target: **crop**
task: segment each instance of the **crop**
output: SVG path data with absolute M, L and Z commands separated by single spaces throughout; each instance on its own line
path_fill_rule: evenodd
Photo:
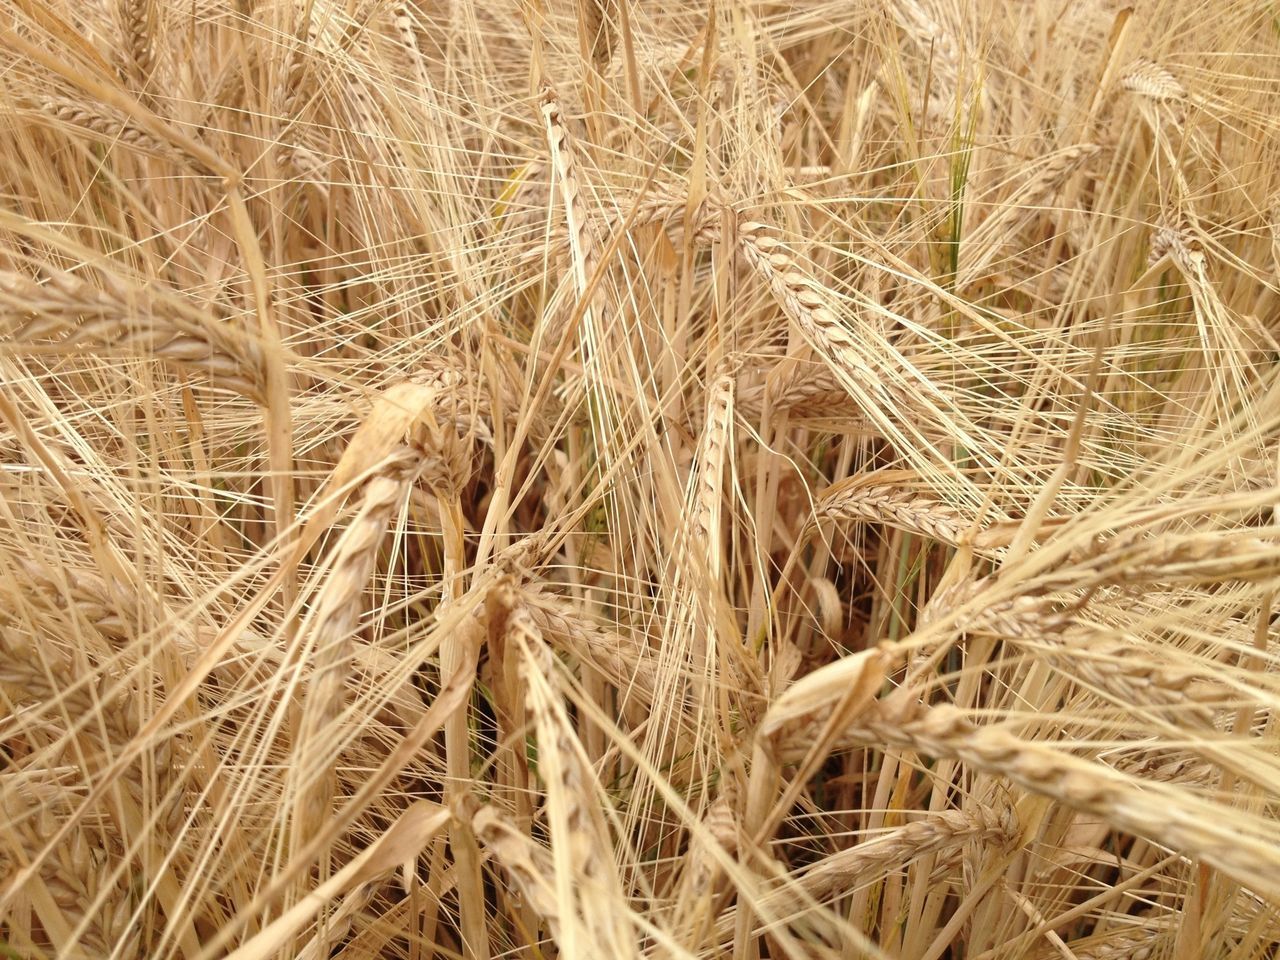
M 1261 960 L 1280 951 L 1280 664 L 1275 627 L 1280 576 L 1280 18 L 1264 2 L 863 0 L 785 4 L 377 0 L 0 0 L 0 690 L 0 955 L 125 960 L 627 958 L 995 960 Z

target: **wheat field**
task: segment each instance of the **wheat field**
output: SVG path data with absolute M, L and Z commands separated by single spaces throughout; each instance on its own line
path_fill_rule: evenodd
M 1276 631 L 1280 560 L 1280 9 L 1260 0 L 758 0 L 0 0 L 0 870 L 0 957 L 103 960 L 539 960 L 828 958 L 832 960 L 1268 960 L 1280 955 L 1280 652 Z

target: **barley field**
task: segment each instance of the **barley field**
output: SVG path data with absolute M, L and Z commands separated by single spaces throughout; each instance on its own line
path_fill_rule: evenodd
M 540 0 L 0 0 L 0 934 L 0 957 L 100 960 L 713 960 L 1271 960 L 1280 955 L 1280 278 L 1280 7 L 1262 0 Z

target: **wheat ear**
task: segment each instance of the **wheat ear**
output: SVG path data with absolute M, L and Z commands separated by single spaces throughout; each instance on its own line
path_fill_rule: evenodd
M 637 939 L 627 919 L 630 913 L 617 873 L 611 837 L 600 801 L 602 792 L 585 751 L 569 719 L 560 695 L 555 658 L 526 611 L 513 599 L 504 640 L 518 658 L 518 673 L 524 684 L 528 712 L 533 718 L 539 745 L 539 772 L 547 793 L 546 809 L 553 848 L 554 884 L 561 905 L 560 946 L 566 956 L 638 958 Z
M 815 521 L 821 525 L 833 526 L 853 520 L 866 520 L 880 523 L 953 545 L 959 545 L 975 527 L 975 523 L 958 510 L 921 495 L 900 482 L 878 482 L 881 478 L 877 472 L 864 476 L 856 475 L 829 488 L 820 495 L 814 510 Z
M 1102 542 L 1076 559 L 1072 566 L 1081 572 L 1082 585 L 1192 584 L 1231 581 L 1266 581 L 1280 571 L 1280 551 L 1274 542 L 1280 530 L 1273 527 L 1236 529 L 1223 532 L 1201 532 L 1180 535 L 1166 534 L 1157 539 L 1136 540 L 1126 533 Z
M 113 865 L 125 855 L 116 843 L 101 844 L 102 833 L 85 822 L 76 829 L 44 859 L 28 893 L 37 924 L 31 925 L 42 931 L 48 943 L 30 942 L 34 955 L 43 955 L 43 947 L 51 947 L 59 957 L 98 958 L 109 956 L 141 958 L 142 930 L 131 923 L 134 904 L 126 885 L 114 880 Z M 0 777 L 0 812 L 4 817 L 6 846 L 18 847 L 25 862 L 38 854 L 55 831 L 60 815 L 72 812 L 79 798 L 32 789 L 32 785 L 11 786 L 12 776 Z M 0 849 L 0 868 L 7 876 L 18 867 L 9 850 Z M 23 946 L 11 915 L 6 932 L 15 946 Z
M 1173 931 L 1167 924 L 1152 927 L 1133 929 L 1126 927 L 1110 931 L 1104 934 L 1067 942 L 1065 946 L 1075 960 L 1152 960 L 1156 957 L 1165 956 L 1166 945 Z M 1035 954 L 1034 960 L 1059 960 L 1063 955 L 1061 951 L 1054 948 Z
M 553 938 L 559 943 L 563 942 L 566 903 L 560 899 L 554 878 L 555 869 L 551 853 L 533 841 L 526 832 L 513 824 L 498 810 L 490 805 L 479 809 L 471 820 L 474 833 L 490 856 L 504 869 L 527 903 L 547 924 Z
M 1272 842 L 1261 825 L 1242 817 L 1224 823 L 1222 807 L 1161 783 L 1139 782 L 1104 766 L 994 726 L 980 727 L 967 720 L 957 708 L 946 706 L 923 708 L 918 705 L 902 706 L 883 701 L 844 732 L 850 739 L 871 745 L 885 745 L 914 750 L 930 756 L 960 760 L 973 769 L 1002 776 L 1030 791 L 1056 800 L 1073 809 L 1100 817 L 1117 829 L 1153 839 L 1186 856 L 1201 859 L 1274 901 L 1280 900 L 1280 869 L 1269 855 Z
M 91 346 L 126 350 L 142 357 L 153 357 L 206 376 L 218 384 L 260 401 L 265 393 L 265 364 L 258 344 L 214 318 L 153 291 L 130 290 L 122 283 L 106 276 L 102 289 L 69 272 L 48 271 L 40 282 L 12 271 L 0 271 L 0 302 L 31 317 L 6 330 L 7 338 L 22 343 L 57 337 L 63 346 Z
M 1039 213 L 1039 207 L 1051 199 L 1068 179 L 1089 159 L 1096 155 L 1100 148 L 1092 144 L 1081 144 L 1064 148 L 1032 162 L 1030 176 L 1006 199 L 1001 202 L 997 211 L 966 237 L 962 247 L 962 261 L 958 269 L 957 286 L 962 289 L 974 282 L 993 264 L 1015 236 Z
M 912 462 L 920 460 L 920 450 L 938 452 L 920 424 L 943 426 L 955 440 L 975 449 L 982 446 L 976 427 L 954 407 L 937 386 L 891 349 L 886 354 L 861 344 L 853 331 L 841 319 L 841 309 L 830 290 L 814 278 L 815 270 L 782 242 L 767 224 L 749 221 L 738 224 L 738 247 L 743 259 L 767 285 L 778 305 L 826 366 L 832 371 L 864 416 Z
M 450 379 L 430 375 L 392 385 L 381 395 L 332 473 L 331 486 L 340 492 L 372 463 L 379 465 L 364 483 L 359 510 L 336 544 L 328 573 L 307 623 L 312 637 L 309 647 L 315 650 L 315 668 L 299 728 L 298 754 L 305 759 L 314 750 L 324 755 L 321 733 L 340 711 L 351 642 L 360 613 L 364 589 L 372 573 L 391 513 L 404 501 L 413 482 L 421 477 L 444 497 L 454 496 L 469 472 L 468 447 L 452 428 L 440 428 L 435 412 L 452 413 L 456 398 L 445 386 Z M 317 778 L 302 764 L 303 774 L 295 806 L 295 843 L 300 846 L 325 821 L 336 781 L 330 771 Z M 308 523 L 310 531 L 327 526 L 332 518 L 332 507 L 317 512 Z M 443 663 L 441 668 L 451 676 L 457 662 Z
M 863 418 L 838 377 L 828 368 L 821 364 L 787 361 L 775 367 L 764 379 L 739 387 L 738 406 L 744 418 L 755 420 L 761 416 L 767 402 L 774 411 L 785 414 L 794 420 L 836 420 L 862 422 Z
M 125 74 L 133 79 L 144 95 L 156 69 L 154 38 L 158 23 L 154 0 L 118 0 L 118 10 L 125 51 Z
M 602 317 L 592 315 L 601 313 L 604 298 L 588 291 L 599 262 L 599 247 L 596 227 L 591 218 L 582 194 L 582 185 L 578 175 L 578 161 L 576 144 L 565 121 L 558 96 L 550 84 L 543 87 L 540 105 L 551 162 L 564 213 L 574 286 L 579 298 L 591 297 L 582 320 L 584 328 L 590 330 L 594 323 L 602 322 Z M 562 334 L 557 328 L 547 331 L 544 342 L 556 343 Z
M 765 895 L 754 907 L 765 916 L 792 916 L 805 909 L 806 904 L 821 903 L 834 896 L 841 896 L 927 855 L 949 854 L 969 843 L 993 843 L 1004 849 L 1017 838 L 1019 829 L 1016 816 L 1011 808 L 982 806 L 969 810 L 954 810 L 940 812 L 870 838 L 864 842 L 823 857 Z M 717 936 L 722 940 L 732 933 L 737 917 L 731 911 L 717 921 Z
M 1187 100 L 1187 91 L 1177 79 L 1163 66 L 1145 57 L 1136 58 L 1128 67 L 1121 80 L 1122 88 L 1152 100 L 1162 102 L 1181 102 Z
M 1032 641 L 1030 645 L 1044 650 L 1047 659 L 1065 673 L 1082 678 L 1127 707 L 1154 706 L 1168 709 L 1170 714 L 1203 725 L 1212 724 L 1215 711 L 1232 700 L 1232 691 L 1209 670 L 1177 665 L 1152 645 L 1136 643 L 1134 638 L 1119 631 L 1078 624 L 1063 631 L 1045 635 L 1041 642 Z
M 340 712 L 351 654 L 349 648 L 361 612 L 365 587 L 376 565 L 379 550 L 392 512 L 402 504 L 411 483 L 423 470 L 422 456 L 415 450 L 406 449 L 382 464 L 363 489 L 358 513 L 343 532 L 336 545 L 330 571 L 315 608 L 314 665 L 296 745 L 299 769 L 306 769 L 305 759 L 323 742 L 322 733 Z M 328 818 L 337 778 L 327 771 L 318 781 L 300 788 L 295 819 L 301 826 L 300 838 L 306 838 Z
M 722 871 L 719 861 L 713 857 L 701 839 L 692 838 L 685 858 L 676 905 L 674 927 L 681 932 L 680 941 L 695 951 L 703 945 L 714 921 L 713 904 L 719 891 Z M 730 858 L 738 853 L 740 842 L 739 829 L 738 792 L 731 780 L 725 780 L 702 819 L 702 825 L 710 839 Z
M 525 605 L 536 626 L 550 642 L 566 650 L 579 660 L 590 664 L 602 674 L 607 681 L 640 703 L 653 703 L 658 667 L 654 655 L 648 648 L 625 634 L 604 628 L 584 616 L 570 604 L 548 593 L 525 590 Z
M 21 103 L 36 116 L 55 122 L 57 126 L 80 133 L 92 135 L 95 139 L 111 144 L 119 144 L 149 155 L 172 160 L 180 157 L 172 145 L 150 134 L 105 108 L 88 106 L 83 102 L 51 94 L 41 94 L 24 98 Z

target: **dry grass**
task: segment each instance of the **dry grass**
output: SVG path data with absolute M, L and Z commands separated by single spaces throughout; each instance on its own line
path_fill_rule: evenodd
M 1280 665 L 1274 624 L 1280 575 L 1280 165 L 1275 14 L 1258 3 L 853 2 L 747 6 L 528 0 L 514 6 L 333 0 L 1 2 L 7 61 L 0 106 L 0 954 L 16 957 L 335 960 L 558 957 L 1261 960 L 1280 952 Z

